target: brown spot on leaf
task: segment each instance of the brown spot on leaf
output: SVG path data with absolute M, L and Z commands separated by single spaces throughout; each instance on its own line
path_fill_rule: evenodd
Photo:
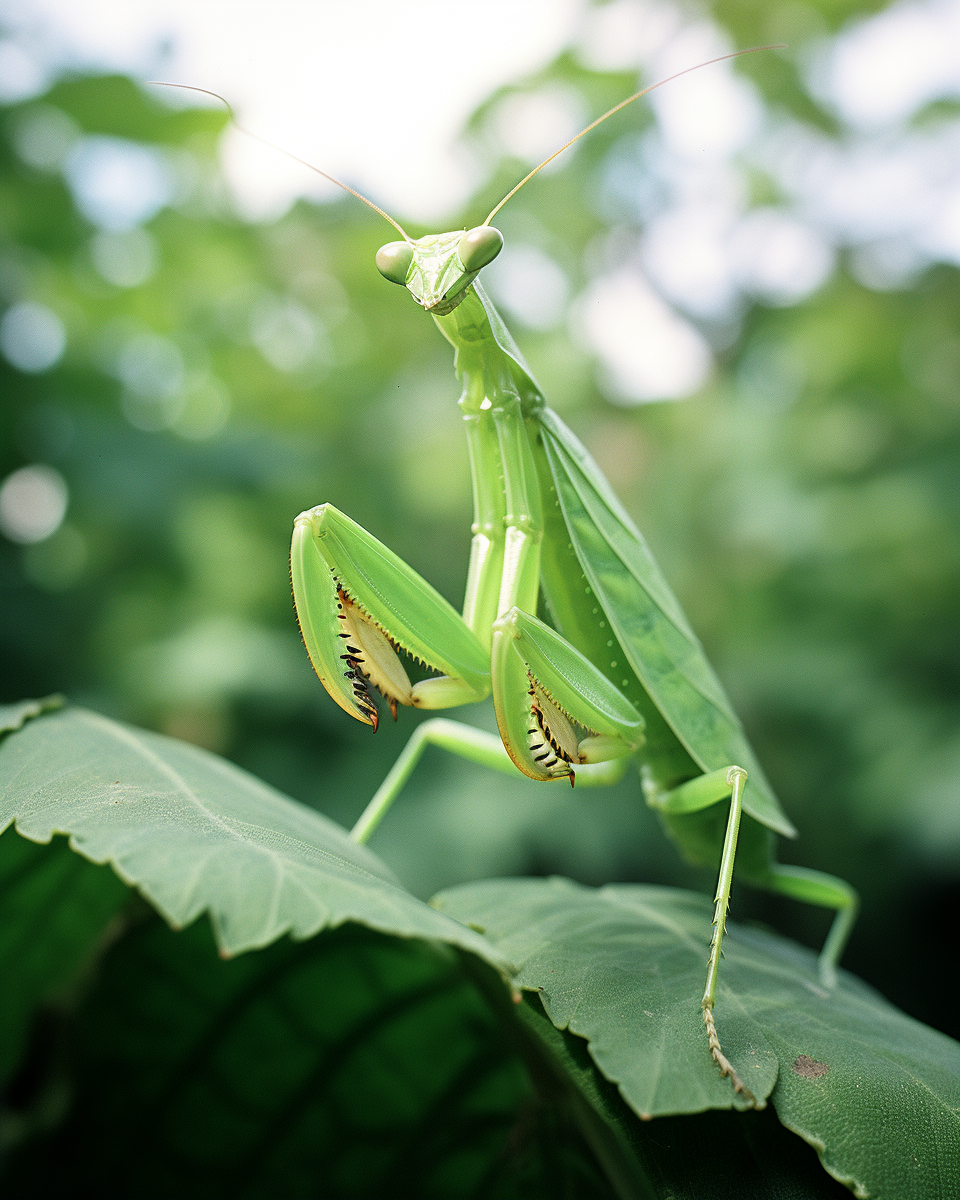
M 800 1055 L 793 1061 L 792 1068 L 794 1073 L 804 1078 L 811 1079 L 821 1078 L 828 1073 L 829 1069 L 827 1064 L 816 1060 L 806 1055 Z

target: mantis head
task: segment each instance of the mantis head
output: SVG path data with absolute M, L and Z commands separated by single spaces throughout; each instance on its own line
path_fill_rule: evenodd
M 376 265 L 381 274 L 389 281 L 406 286 L 417 302 L 428 312 L 443 316 L 453 310 L 465 296 L 467 288 L 479 271 L 496 257 L 503 245 L 503 235 L 490 225 L 482 225 L 467 231 L 455 231 L 421 238 L 388 243 L 377 252 Z
M 361 199 L 391 223 L 405 239 L 385 244 L 376 254 L 376 265 L 381 274 L 390 281 L 407 287 L 418 303 L 429 312 L 441 317 L 455 309 L 465 296 L 466 290 L 479 271 L 496 257 L 503 245 L 503 235 L 489 223 L 499 210 L 540 171 L 570 146 L 627 105 L 666 83 L 692 70 L 763 49 L 783 47 L 759 47 L 724 55 L 676 73 L 633 94 L 612 107 L 556 150 L 515 185 L 492 210 L 483 224 L 466 231 L 456 231 L 414 239 L 409 238 L 395 220 L 368 200 L 337 180 L 332 180 Z

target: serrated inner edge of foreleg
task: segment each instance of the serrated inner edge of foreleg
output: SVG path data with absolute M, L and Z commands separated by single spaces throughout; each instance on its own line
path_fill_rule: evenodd
M 379 714 L 368 687 L 370 677 L 368 672 L 364 671 L 365 660 L 362 648 L 352 643 L 357 640 L 351 627 L 352 621 L 350 610 L 354 605 L 334 577 L 338 598 L 338 619 L 345 624 L 337 635 L 347 643 L 345 647 L 346 653 L 339 655 L 345 664 L 344 677 L 351 685 L 354 695 L 354 700 L 359 710 L 377 727 Z
M 344 674 L 352 683 L 357 702 L 367 711 L 373 702 L 369 689 L 374 687 L 387 701 L 396 720 L 397 704 L 412 705 L 411 685 L 400 659 L 401 652 L 426 670 L 442 675 L 443 669 L 410 650 L 376 619 L 336 576 L 331 572 L 338 597 L 338 615 L 344 619 L 345 627 L 340 635 L 347 643 L 347 653 L 340 655 L 347 667 Z M 364 647 L 361 625 L 376 632 L 390 648 L 396 657 L 396 672 L 383 658 L 379 664 L 373 661 L 369 646 Z M 361 687 L 366 698 L 366 706 L 360 696 Z M 389 677 L 392 672 L 394 676 L 392 685 Z
M 445 667 L 424 658 L 406 645 L 393 634 L 379 621 L 369 611 L 355 595 L 351 594 L 348 588 L 333 574 L 334 583 L 339 597 L 345 597 L 349 605 L 365 623 L 378 631 L 389 643 L 398 656 L 402 653 L 411 661 L 426 670 L 441 676 L 446 673 Z
M 578 740 L 573 720 L 528 671 L 531 716 L 533 723 L 528 730 L 528 747 L 532 758 L 542 769 L 553 775 L 564 776 L 572 774 L 569 764 L 579 763 Z

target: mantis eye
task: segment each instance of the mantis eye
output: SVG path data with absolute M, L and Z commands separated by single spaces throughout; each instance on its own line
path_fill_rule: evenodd
M 458 244 L 458 255 L 465 270 L 469 272 L 477 271 L 492 261 L 499 253 L 503 245 L 503 235 L 493 226 L 479 226 L 466 232 Z
M 403 286 L 414 255 L 414 249 L 409 243 L 402 241 L 396 241 L 385 245 L 378 250 L 376 256 L 376 265 L 378 270 L 387 280 Z

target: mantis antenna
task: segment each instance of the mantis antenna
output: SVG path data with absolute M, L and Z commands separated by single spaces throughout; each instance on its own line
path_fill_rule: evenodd
M 517 184 L 508 193 L 494 208 L 483 223 L 486 227 L 499 210 L 528 182 L 542 169 L 578 140 L 621 109 L 659 87 L 676 79 L 685 74 L 715 63 L 764 50 L 785 48 L 783 44 L 772 44 L 764 46 L 751 48 L 714 58 L 678 72 L 637 92 L 623 100 L 592 122 L 532 170 Z
M 410 242 L 410 238 L 396 220 L 389 216 L 384 210 L 350 186 L 282 147 L 266 139 L 245 127 L 238 121 L 231 105 L 222 95 L 207 89 L 194 86 L 158 81 L 146 81 L 152 85 L 188 90 L 210 96 L 221 102 L 227 110 L 232 124 L 245 135 L 283 154 L 354 196 L 390 223 L 401 235 L 405 241 Z

